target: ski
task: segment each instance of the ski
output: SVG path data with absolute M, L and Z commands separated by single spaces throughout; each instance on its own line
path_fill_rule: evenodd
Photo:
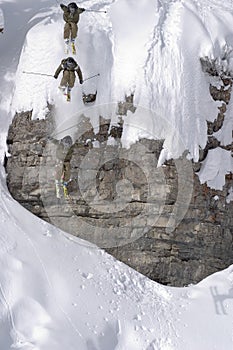
M 71 95 L 69 91 L 67 91 L 66 96 L 66 101 L 69 102 L 71 101 Z
M 60 190 L 61 186 L 61 185 L 60 181 L 56 180 L 55 181 L 55 185 L 56 197 L 58 201 L 58 203 L 61 198 Z
M 68 184 L 63 182 L 63 190 L 64 198 L 67 200 L 69 197 L 67 185 Z
M 69 211 L 69 206 L 73 204 L 73 202 L 71 197 L 68 192 L 67 183 L 62 182 L 64 181 L 55 180 L 55 185 L 56 201 L 57 199 L 56 204 L 61 205 L 68 205 L 68 206 L 65 210 L 65 211 Z
M 70 44 L 69 42 L 65 42 L 65 45 L 64 50 L 65 54 L 69 54 L 70 48 Z M 76 48 L 74 43 L 71 43 L 71 50 L 73 55 L 76 55 Z
M 72 50 L 72 54 L 76 55 L 76 48 L 74 43 L 72 43 L 71 46 Z

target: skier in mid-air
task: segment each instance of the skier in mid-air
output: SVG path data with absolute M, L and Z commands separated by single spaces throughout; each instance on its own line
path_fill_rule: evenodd
M 75 72 L 76 72 L 79 78 L 79 81 L 81 85 L 83 83 L 83 79 L 82 72 L 79 66 L 75 60 L 71 57 L 62 60 L 56 71 L 53 78 L 57 79 L 61 71 L 63 70 L 63 75 L 59 88 L 67 97 L 67 101 L 70 101 L 71 97 L 71 90 L 74 86 L 75 80 L 76 79 Z
M 56 146 L 55 155 L 56 158 L 54 170 L 54 175 L 56 194 L 57 202 L 60 203 L 61 199 L 69 200 L 68 184 L 71 180 L 71 164 L 70 164 L 72 157 L 74 149 L 72 145 L 73 142 L 71 136 L 67 135 L 62 140 L 58 140 L 53 137 L 49 136 L 47 140 Z
M 71 41 L 72 53 L 76 55 L 75 41 L 78 31 L 78 24 L 80 16 L 80 14 L 84 12 L 86 10 L 83 8 L 79 8 L 75 2 L 72 2 L 67 6 L 63 4 L 59 4 L 64 13 L 63 16 L 64 22 L 65 20 L 64 31 L 65 49 L 65 53 L 69 54 L 69 44 Z

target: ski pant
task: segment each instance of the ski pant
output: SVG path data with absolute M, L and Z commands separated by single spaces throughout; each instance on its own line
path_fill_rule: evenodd
M 64 38 L 65 40 L 68 39 L 72 38 L 71 39 L 71 40 L 75 39 L 77 37 L 78 27 L 76 23 L 65 23 L 64 28 Z
M 75 81 L 75 72 L 73 71 L 64 70 L 62 79 L 60 85 L 63 86 L 67 86 L 67 84 L 69 88 L 73 88 Z
M 65 162 L 63 163 L 61 162 L 55 166 L 55 178 L 56 196 L 57 198 L 61 198 L 60 189 L 60 187 L 62 187 L 64 196 L 67 197 L 68 195 L 68 188 L 67 190 L 68 181 L 70 180 L 71 172 L 70 162 Z
M 70 162 L 65 162 L 63 163 L 61 162 L 55 166 L 55 180 L 62 180 L 64 182 L 68 182 L 70 180 L 71 172 Z

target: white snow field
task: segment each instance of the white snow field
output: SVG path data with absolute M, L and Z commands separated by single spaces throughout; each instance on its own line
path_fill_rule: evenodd
M 231 349 L 233 344 L 232 331 L 233 307 L 233 267 L 210 276 L 197 285 L 181 288 L 165 287 L 144 277 L 87 242 L 69 235 L 35 217 L 13 200 L 7 191 L 4 172 L 1 167 L 0 233 L 0 350 L 18 349 L 29 350 L 33 349 L 50 350 L 76 349 L 89 350 L 162 350 Z
M 0 0 L 5 20 L 5 32 L 0 38 L 0 127 L 0 153 L 2 161 L 6 148 L 6 136 L 8 127 L 15 112 L 33 110 L 33 118 L 44 118 L 49 103 L 55 104 L 58 129 L 85 112 L 95 124 L 101 111 L 112 117 L 112 123 L 118 122 L 115 113 L 116 103 L 133 92 L 135 104 L 138 108 L 135 113 L 128 112 L 124 119 L 123 145 L 128 146 L 141 137 L 165 138 L 164 149 L 158 163 L 163 164 L 164 159 L 181 155 L 186 148 L 189 152 L 189 157 L 197 161 L 199 146 L 204 147 L 207 141 L 206 120 L 215 120 L 219 104 L 210 98 L 208 77 L 201 70 L 199 57 L 221 58 L 225 52 L 229 52 L 224 63 L 229 71 L 233 70 L 232 52 L 233 40 L 233 3 L 229 0 L 195 1 L 119 0 L 79 1 L 79 6 L 89 9 L 103 10 L 108 13 L 83 12 L 80 19 L 76 58 L 82 69 L 85 78 L 100 72 L 100 77 L 89 81 L 80 86 L 77 81 L 72 93 L 72 100 L 69 105 L 58 92 L 59 81 L 51 77 L 27 74 L 23 71 L 53 75 L 64 55 L 62 14 L 57 2 L 49 0 Z M 4 168 L 0 166 L 0 349 L 49 350 L 231 350 L 233 346 L 233 266 L 207 278 L 198 284 L 180 288 L 166 287 L 152 281 L 119 262 L 94 245 L 69 235 L 35 217 L 13 200 L 7 189 Z M 232 171 L 231 152 L 218 148 L 209 153 L 200 175 L 200 180 L 215 188 L 223 188 L 225 174 Z M 232 104 L 230 104 L 223 127 L 217 136 L 222 145 L 231 143 L 232 117 Z M 83 105 L 81 97 L 82 90 L 93 92 L 97 86 L 98 92 L 95 107 L 90 108 Z M 228 196 L 229 201 L 233 199 L 232 192 Z

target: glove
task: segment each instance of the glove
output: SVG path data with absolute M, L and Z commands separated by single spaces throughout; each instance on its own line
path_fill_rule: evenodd
M 83 13 L 85 10 L 85 8 L 80 8 L 80 10 L 82 10 Z
M 83 84 L 83 80 L 80 80 L 80 84 Z
M 57 76 L 54 75 L 54 78 L 57 79 Z

